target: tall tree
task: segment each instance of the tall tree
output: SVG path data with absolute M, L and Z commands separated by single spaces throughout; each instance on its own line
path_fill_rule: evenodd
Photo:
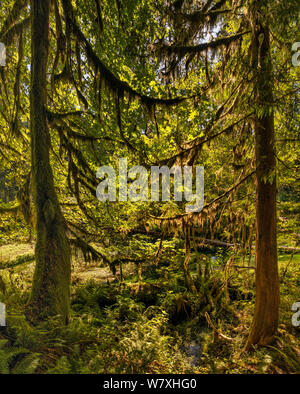
M 264 20 L 261 2 L 256 1 L 253 5 L 251 12 L 252 42 L 252 64 L 255 70 L 254 85 L 254 98 L 256 106 L 256 111 L 254 120 L 255 138 L 256 182 L 256 295 L 255 312 L 249 337 L 247 342 L 246 349 L 250 349 L 252 345 L 267 345 L 273 341 L 278 325 L 279 303 L 279 284 L 277 254 L 276 221 L 276 194 L 277 196 L 275 144 L 273 100 L 273 86 L 272 63 L 270 48 L 270 35 L 269 28 Z
M 247 115 L 252 107 L 249 124 L 254 133 L 256 189 L 256 306 L 251 330 L 246 347 L 247 351 L 254 345 L 266 345 L 272 342 L 278 326 L 279 302 L 279 285 L 277 255 L 276 228 L 276 168 L 274 118 L 273 77 L 269 21 L 271 13 L 278 6 L 272 1 L 221 1 L 214 2 L 210 1 L 192 2 L 175 2 L 170 5 L 166 12 L 174 27 L 173 36 L 166 41 L 161 40 L 157 46 L 157 50 L 164 55 L 164 59 L 168 64 L 167 74 L 172 75 L 175 69 L 182 73 L 182 60 L 186 57 L 186 66 L 190 65 L 197 55 L 206 62 L 206 75 L 211 87 L 211 92 L 216 96 L 220 90 L 229 91 L 225 93 L 222 105 L 206 131 L 209 135 L 217 124 L 218 119 L 230 119 L 230 113 Z M 194 148 L 202 147 L 201 138 L 189 144 L 188 153 Z M 242 123 L 234 123 L 229 132 L 238 127 L 247 130 Z M 212 40 L 208 40 L 209 29 L 216 37 Z M 193 225 L 193 215 L 185 220 Z M 218 57 L 216 62 L 210 55 L 212 53 Z M 291 9 L 296 10 L 294 2 Z M 213 138 L 220 136 L 218 132 Z
M 60 315 L 63 322 L 67 322 L 69 317 L 70 255 L 65 223 L 57 198 L 49 156 L 50 142 L 47 114 L 47 74 L 49 39 L 49 12 L 50 0 L 31 0 L 31 9 L 32 24 L 31 31 L 32 44 L 31 55 L 31 92 L 30 96 L 32 167 L 33 192 L 37 218 L 36 228 L 37 232 L 36 251 L 35 249 L 36 263 L 31 296 L 29 316 L 37 320 L 54 315 Z

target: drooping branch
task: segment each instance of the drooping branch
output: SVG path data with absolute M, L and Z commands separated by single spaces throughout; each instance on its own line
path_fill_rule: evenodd
M 193 219 L 198 217 L 198 216 L 203 214 L 203 212 L 206 212 L 210 207 L 218 202 L 222 199 L 238 189 L 240 186 L 253 176 L 256 172 L 255 170 L 254 170 L 244 177 L 233 186 L 221 195 L 205 205 L 202 210 L 203 211 L 182 214 L 171 217 L 158 217 L 151 215 L 148 216 L 158 222 L 168 222 L 182 220 L 183 226 L 185 223 L 189 223 L 189 224 L 193 223 Z
M 77 248 L 81 250 L 83 254 L 85 262 L 97 261 L 101 260 L 106 263 L 110 263 L 110 262 L 106 256 L 98 250 L 97 250 L 85 241 L 69 228 L 69 231 L 73 234 L 75 238 L 69 238 L 69 240 L 70 244 Z
M 30 0 L 16 0 L 12 8 L 12 9 L 4 23 L 0 32 L 0 41 L 3 41 L 3 38 L 8 32 L 10 30 L 16 25 L 18 24 L 18 20 L 22 12 L 28 4 Z
M 47 113 L 48 121 L 50 125 L 55 121 L 56 121 L 68 118 L 74 116 L 80 116 L 84 114 L 84 112 L 82 111 L 74 111 L 63 113 L 55 113 L 48 110 Z
M 72 28 L 72 32 L 77 40 L 83 45 L 87 57 L 93 65 L 96 72 L 95 73 L 99 72 L 103 81 L 105 81 L 106 86 L 119 97 L 123 97 L 126 94 L 141 101 L 147 108 L 152 108 L 156 104 L 171 106 L 179 103 L 190 97 L 181 97 L 169 99 L 157 98 L 151 97 L 138 92 L 134 89 L 126 82 L 121 80 L 114 75 L 99 58 L 88 40 L 76 22 L 75 19 L 72 5 L 70 0 L 62 0 L 67 25 Z
M 7 31 L 1 36 L 0 37 L 1 42 L 8 46 L 12 44 L 15 38 L 19 36 L 21 31 L 22 31 L 28 27 L 30 26 L 31 21 L 30 17 L 27 17 L 20 22 L 16 24 Z
M 203 43 L 194 46 L 188 45 L 181 45 L 173 44 L 169 45 L 165 44 L 159 44 L 159 50 L 160 54 L 169 56 L 172 54 L 176 54 L 182 58 L 187 54 L 199 54 L 208 50 L 214 50 L 223 46 L 227 47 L 234 42 L 241 39 L 245 34 L 249 34 L 251 31 L 247 31 L 240 33 L 226 37 L 218 38 L 218 39 Z
M 244 121 L 252 115 L 254 113 L 250 113 L 226 127 L 220 131 L 214 134 L 207 136 L 207 133 L 212 130 L 214 129 L 213 125 L 208 125 L 211 127 L 208 127 L 205 131 L 205 136 L 200 138 L 198 137 L 191 141 L 187 142 L 190 146 L 184 149 L 170 157 L 166 159 L 161 160 L 159 163 L 161 165 L 166 163 L 170 163 L 175 161 L 178 157 L 182 157 L 188 153 L 192 150 L 196 148 L 200 148 L 200 147 L 218 137 L 223 134 L 229 133 L 233 130 L 235 126 Z

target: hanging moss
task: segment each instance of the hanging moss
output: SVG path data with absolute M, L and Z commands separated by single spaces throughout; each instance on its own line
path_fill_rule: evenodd
M 71 268 L 69 243 L 66 234 L 66 225 L 57 198 L 49 156 L 50 140 L 46 107 L 47 103 L 47 81 L 46 77 L 48 56 L 48 45 L 49 14 L 50 0 L 41 1 L 32 0 L 32 54 L 31 103 L 31 137 L 32 159 L 32 178 L 34 202 L 37 217 L 36 224 L 37 238 L 35 252 L 36 265 L 33 280 L 31 297 L 27 312 L 28 318 L 34 322 L 46 319 L 50 316 L 59 316 L 63 323 L 67 323 L 69 317 Z

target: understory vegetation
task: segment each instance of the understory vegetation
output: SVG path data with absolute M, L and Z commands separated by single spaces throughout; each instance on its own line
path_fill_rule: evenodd
M 300 371 L 299 330 L 291 325 L 291 306 L 299 295 L 299 271 L 300 255 L 280 254 L 281 299 L 279 331 L 274 346 L 258 349 L 249 355 L 243 351 L 244 342 L 251 323 L 255 300 L 254 270 L 248 267 L 231 269 L 228 281 L 224 283 L 224 264 L 229 254 L 218 249 L 202 251 L 200 264 L 207 267 L 206 277 L 199 275 L 197 257 L 192 255 L 191 274 L 197 290 L 196 294 L 186 290 L 180 263 L 176 263 L 176 252 L 170 244 L 170 250 L 158 265 L 144 265 L 142 272 L 142 279 L 139 283 L 136 266 L 132 263 L 124 266 L 124 279 L 121 283 L 118 271 L 115 278 L 110 271 L 94 263 L 87 264 L 79 257 L 73 272 L 71 315 L 68 327 L 63 326 L 54 318 L 36 326 L 29 325 L 23 313 L 29 296 L 29 283 L 32 272 L 32 263 L 24 263 L 19 273 L 15 267 L 1 271 L 1 284 L 8 311 L 7 327 L 0 330 L 0 373 L 58 373 L 71 374 L 94 373 L 252 373 L 296 373 Z M 173 255 L 172 263 L 168 260 Z M 14 245 L 12 251 L 19 247 Z

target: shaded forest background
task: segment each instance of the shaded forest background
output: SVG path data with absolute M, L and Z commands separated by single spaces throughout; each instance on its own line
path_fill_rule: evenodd
M 292 305 L 299 301 L 299 65 L 293 63 L 293 44 L 299 41 L 299 1 L 257 0 L 182 1 L 80 0 L 8 0 L 0 2 L 0 41 L 6 45 L 6 65 L 0 68 L 0 301 L 7 305 L 7 325 L 0 330 L 0 373 L 101 373 L 106 372 L 129 373 L 295 373 L 300 371 L 299 329 L 292 325 Z M 185 213 L 185 201 L 149 202 L 99 202 L 96 197 L 97 169 L 105 164 L 116 168 L 121 157 L 127 157 L 129 167 L 142 165 L 150 171 L 151 166 L 202 165 L 205 169 L 205 200 L 202 212 Z

